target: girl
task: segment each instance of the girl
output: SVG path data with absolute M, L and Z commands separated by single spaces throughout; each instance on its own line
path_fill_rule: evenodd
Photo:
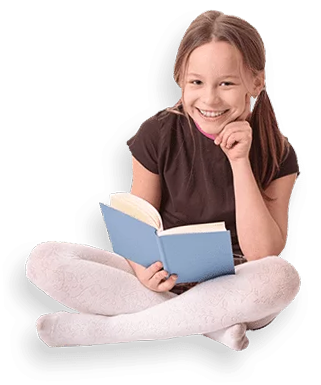
M 59 312 L 40 317 L 37 322 L 38 335 L 49 346 L 90 345 L 145 340 L 164 339 L 195 334 L 202 334 L 236 350 L 245 349 L 249 344 L 245 331 L 262 328 L 272 321 L 294 298 L 299 290 L 300 280 L 297 272 L 289 263 L 278 257 L 286 244 L 289 199 L 299 170 L 294 150 L 279 130 L 265 87 L 265 52 L 263 43 L 257 31 L 245 20 L 214 11 L 207 11 L 196 18 L 185 33 L 178 51 L 173 77 L 182 89 L 182 97 L 174 107 L 160 111 L 142 124 L 136 135 L 127 142 L 133 155 L 133 181 L 131 193 L 144 198 L 160 211 L 165 228 L 190 224 L 224 221 L 231 232 L 237 274 L 209 280 L 205 282 L 175 285 L 176 275 L 169 276 L 158 262 L 146 268 L 113 253 L 84 245 L 53 242 L 42 243 L 33 249 L 27 263 L 26 272 L 28 279 L 52 297 L 80 313 Z M 252 114 L 250 108 L 250 96 L 257 98 Z

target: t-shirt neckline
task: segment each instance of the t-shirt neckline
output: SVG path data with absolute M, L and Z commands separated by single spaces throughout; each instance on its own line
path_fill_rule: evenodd
M 214 140 L 216 139 L 217 135 L 207 133 L 201 129 L 201 128 L 195 120 L 193 119 L 194 122 L 197 128 L 202 134 L 211 139 Z
M 208 138 L 212 140 L 215 140 L 217 136 L 217 135 L 207 133 L 201 129 L 201 128 L 195 120 L 188 114 L 191 119 L 194 123 L 199 132 Z M 183 106 L 181 103 L 179 106 L 179 109 L 182 109 L 183 107 Z

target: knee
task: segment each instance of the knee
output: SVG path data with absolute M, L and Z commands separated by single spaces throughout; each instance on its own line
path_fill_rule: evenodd
M 293 298 L 292 299 L 296 296 L 299 291 L 301 285 L 301 281 L 300 278 L 298 271 L 294 268 L 294 266 L 285 260 L 279 257 L 276 258 L 279 260 L 279 267 L 283 273 L 285 285 L 288 289 L 289 293 L 292 293 Z
M 274 265 L 274 270 L 275 270 L 281 273 L 283 279 L 287 282 L 292 282 L 296 284 L 296 285 L 300 285 L 300 278 L 298 273 L 294 266 L 284 259 L 278 256 L 272 256 L 266 258 L 268 262 Z
M 265 298 L 269 298 L 265 303 L 275 304 L 275 306 L 287 306 L 296 296 L 299 290 L 301 282 L 297 270 L 288 262 L 282 258 L 277 256 L 269 256 L 258 260 L 247 262 L 236 267 L 236 273 L 246 279 L 246 281 L 254 285 L 255 281 L 255 291 L 259 297 Z
M 59 247 L 59 242 L 48 241 L 50 242 L 44 242 L 37 245 L 33 248 L 28 258 L 26 265 L 26 275 L 29 280 L 34 283 L 41 274 L 41 272 L 47 264 L 50 264 L 50 258 L 56 248 Z
M 276 301 L 279 298 L 285 300 L 287 304 L 291 303 L 296 296 L 299 291 L 301 283 L 300 277 L 296 269 L 288 262 L 282 258 L 275 256 L 271 256 L 263 259 L 265 266 L 269 271 L 269 278 L 273 284 L 275 288 L 275 297 Z

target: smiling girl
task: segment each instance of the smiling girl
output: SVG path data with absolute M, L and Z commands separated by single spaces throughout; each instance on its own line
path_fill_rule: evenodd
M 182 90 L 182 97 L 174 107 L 161 110 L 142 124 L 135 136 L 127 142 L 133 156 L 133 181 L 131 193 L 148 201 L 159 211 L 163 219 L 164 229 L 183 225 L 223 221 L 231 232 L 236 274 L 206 281 L 177 284 L 175 274 L 169 277 L 158 262 L 146 268 L 113 253 L 87 246 L 47 241 L 34 248 L 27 263 L 27 277 L 49 295 L 80 313 L 59 312 L 38 318 L 37 327 L 40 338 L 49 346 L 91 345 L 140 340 L 164 339 L 200 333 L 236 350 L 246 349 L 249 342 L 245 331 L 262 328 L 268 324 L 295 298 L 300 286 L 300 279 L 294 267 L 278 256 L 286 245 L 289 201 L 299 169 L 294 149 L 280 132 L 265 86 L 265 52 L 263 43 L 256 29 L 244 20 L 215 11 L 207 11 L 196 18 L 186 32 L 179 47 L 174 72 L 175 80 Z M 252 113 L 250 105 L 251 97 L 257 99 Z

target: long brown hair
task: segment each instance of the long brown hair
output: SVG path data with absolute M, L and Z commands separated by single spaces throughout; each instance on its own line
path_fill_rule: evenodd
M 239 50 L 242 56 L 244 65 L 255 76 L 265 68 L 265 50 L 263 42 L 259 34 L 255 28 L 243 19 L 233 16 L 226 15 L 218 11 L 206 11 L 197 17 L 189 26 L 180 44 L 177 54 L 174 69 L 174 79 L 181 89 L 184 96 L 184 85 L 187 66 L 189 58 L 193 50 L 213 40 L 227 42 Z M 249 122 L 252 128 L 252 143 L 249 155 L 253 173 L 261 193 L 264 198 L 269 201 L 273 200 L 264 191 L 269 185 L 280 167 L 281 162 L 289 149 L 289 143 L 279 130 L 274 111 L 265 88 L 264 88 L 257 98 Z M 187 118 L 194 144 L 193 163 L 195 156 L 195 142 L 190 118 L 185 109 L 181 98 L 173 107 L 166 108 L 165 113 L 169 112 L 185 116 Z

